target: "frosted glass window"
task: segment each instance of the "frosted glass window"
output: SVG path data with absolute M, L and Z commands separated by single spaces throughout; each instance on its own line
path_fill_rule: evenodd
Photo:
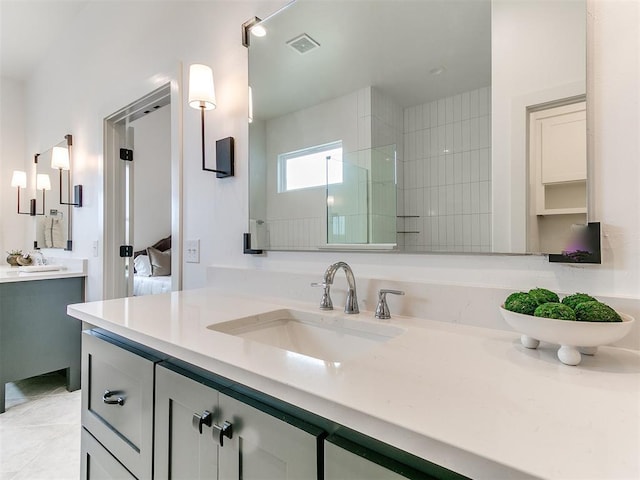
M 284 192 L 322 186 L 329 184 L 339 184 L 343 182 L 342 152 L 342 142 L 339 141 L 278 155 L 278 192 Z

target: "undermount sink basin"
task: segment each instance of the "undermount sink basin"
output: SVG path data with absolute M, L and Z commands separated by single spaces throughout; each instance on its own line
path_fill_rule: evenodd
M 288 309 L 282 309 L 263 314 L 255 315 L 208 326 L 208 329 L 268 345 L 330 362 L 340 362 L 354 357 L 403 333 L 405 330 L 397 326 L 318 313 L 305 312 Z
M 59 271 L 62 267 L 58 265 L 31 265 L 27 266 L 21 266 L 18 268 L 19 272 L 32 273 L 36 273 L 54 271 Z

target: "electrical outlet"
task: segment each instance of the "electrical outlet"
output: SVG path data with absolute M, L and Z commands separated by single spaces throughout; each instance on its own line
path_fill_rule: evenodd
M 200 263 L 200 248 L 199 239 L 194 240 L 185 240 L 185 263 Z

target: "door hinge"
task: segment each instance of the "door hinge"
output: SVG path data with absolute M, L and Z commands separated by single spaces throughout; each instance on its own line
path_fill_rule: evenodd
M 128 149 L 124 148 L 120 148 L 120 159 L 122 160 L 129 161 L 133 161 L 133 150 Z
M 119 248 L 119 253 L 120 257 L 132 257 L 133 255 L 133 246 L 129 245 L 121 245 Z

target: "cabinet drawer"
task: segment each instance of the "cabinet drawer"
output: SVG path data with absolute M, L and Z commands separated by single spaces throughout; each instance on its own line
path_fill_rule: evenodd
M 82 424 L 111 454 L 120 460 L 126 468 L 139 478 L 151 478 L 152 468 L 154 361 L 131 349 L 89 332 L 83 332 L 82 353 Z
M 105 480 L 109 479 L 136 480 L 134 476 L 123 466 L 97 441 L 83 428 L 81 434 L 81 480 Z

